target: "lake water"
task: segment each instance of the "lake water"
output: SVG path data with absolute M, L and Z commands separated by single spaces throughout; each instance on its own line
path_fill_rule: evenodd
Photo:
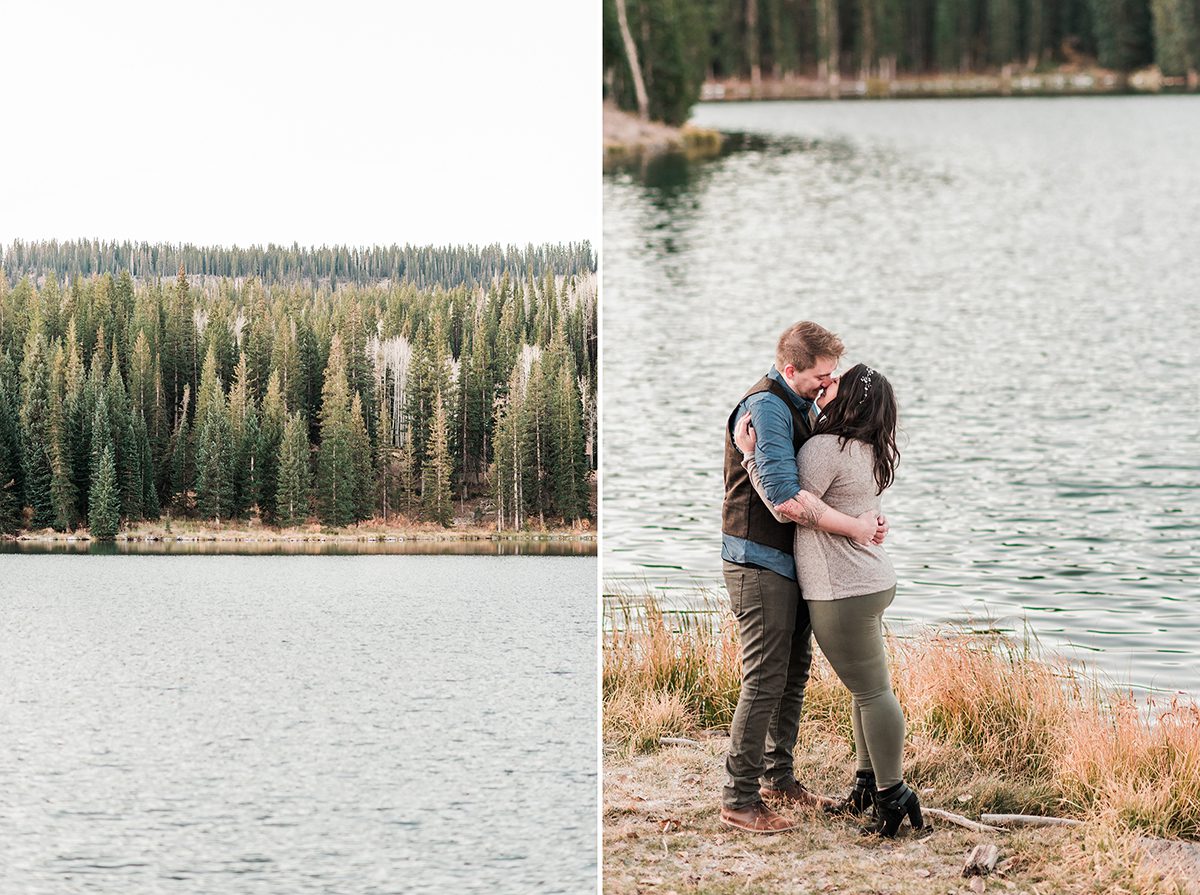
M 841 335 L 848 350 L 842 369 L 861 359 L 890 376 L 901 405 L 902 465 L 883 505 L 893 525 L 888 547 L 900 578 L 892 625 L 951 622 L 1035 634 L 1046 647 L 1090 660 L 1107 678 L 1142 689 L 1200 691 L 1200 308 L 1200 98 L 1190 96 L 700 105 L 697 123 L 742 135 L 724 158 L 695 164 L 674 157 L 604 177 L 604 417 L 603 578 L 612 590 L 654 590 L 671 605 L 693 605 L 701 588 L 720 589 L 721 428 L 736 399 L 770 366 L 777 334 L 796 319 L 815 319 Z
M 0 562 L 0 892 L 31 893 L 593 892 L 597 875 L 595 559 L 565 557 L 360 557 L 6 556 Z

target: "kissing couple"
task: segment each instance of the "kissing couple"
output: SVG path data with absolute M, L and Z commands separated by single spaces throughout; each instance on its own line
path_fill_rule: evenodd
M 895 594 L 896 574 L 882 545 L 889 527 L 880 510 L 880 496 L 892 482 L 899 455 L 896 445 L 897 407 L 892 385 L 877 371 L 861 363 L 835 376 L 845 346 L 833 332 L 806 320 L 789 327 L 778 340 L 774 367 L 743 396 L 728 419 L 725 443 L 722 557 L 724 574 L 742 650 L 742 685 L 732 724 L 720 818 L 726 824 L 751 833 L 778 833 L 795 826 L 771 806 L 808 805 L 856 815 L 874 811 L 868 830 L 893 838 L 907 815 L 914 830 L 924 827 L 918 797 L 901 779 L 906 720 L 892 688 L 882 632 L 882 616 Z M 840 802 L 812 793 L 795 779 L 793 756 L 811 662 L 813 635 L 839 679 L 852 693 L 852 722 L 857 765 L 852 792 Z

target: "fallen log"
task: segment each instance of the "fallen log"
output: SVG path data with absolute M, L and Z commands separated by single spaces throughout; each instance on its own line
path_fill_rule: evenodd
M 675 745 L 698 746 L 703 745 L 698 741 L 693 739 L 678 737 L 660 737 L 659 742 L 660 745 Z
M 1075 819 L 1015 814 L 983 814 L 980 821 L 1002 827 L 1050 827 L 1054 826 L 1073 827 L 1082 826 L 1083 822 Z

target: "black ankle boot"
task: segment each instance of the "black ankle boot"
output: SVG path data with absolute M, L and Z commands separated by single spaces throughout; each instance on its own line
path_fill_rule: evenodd
M 871 809 L 875 801 L 876 793 L 876 779 L 873 769 L 856 770 L 854 787 L 850 793 L 841 801 L 826 809 L 829 813 L 842 814 L 860 815 Z
M 876 832 L 887 838 L 894 838 L 905 816 L 909 818 L 912 828 L 918 830 L 924 827 L 919 800 L 915 792 L 902 781 L 896 785 L 877 792 L 875 797 L 876 825 L 866 831 Z

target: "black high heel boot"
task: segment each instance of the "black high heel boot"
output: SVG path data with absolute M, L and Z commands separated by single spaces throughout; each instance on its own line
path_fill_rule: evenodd
M 844 799 L 830 807 L 826 808 L 827 813 L 840 814 L 860 815 L 871 809 L 875 802 L 876 794 L 876 778 L 873 769 L 861 769 L 856 771 L 854 786 L 852 790 Z
M 869 831 L 876 832 L 887 838 L 894 838 L 903 820 L 907 815 L 914 830 L 922 829 L 924 825 L 919 800 L 915 792 L 902 781 L 900 783 L 876 793 L 875 804 L 877 825 Z

